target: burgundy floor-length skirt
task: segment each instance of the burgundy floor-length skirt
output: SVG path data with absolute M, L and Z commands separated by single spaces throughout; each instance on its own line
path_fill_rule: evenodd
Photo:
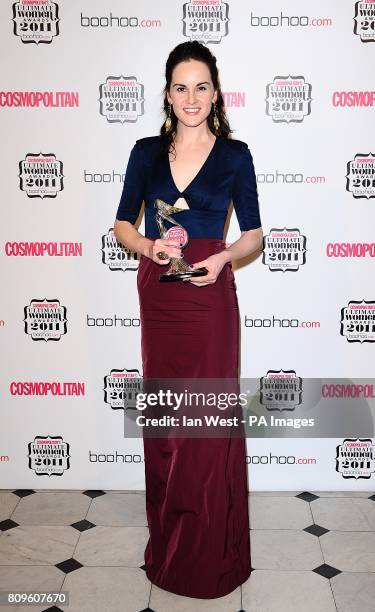
M 144 556 L 146 574 L 150 581 L 161 588 L 180 595 L 198 598 L 216 598 L 228 594 L 249 578 L 251 572 L 245 436 L 234 437 L 143 437 L 145 462 L 146 506 L 149 534 Z M 161 266 L 141 255 L 137 280 L 140 306 L 143 373 L 144 379 L 161 378 L 191 379 L 196 378 L 238 378 L 239 315 L 235 281 L 231 265 L 226 263 L 215 284 L 199 287 L 183 281 L 160 283 L 159 276 L 170 266 Z M 215 239 L 191 238 L 183 254 L 189 263 L 200 261 L 225 247 L 224 241 Z

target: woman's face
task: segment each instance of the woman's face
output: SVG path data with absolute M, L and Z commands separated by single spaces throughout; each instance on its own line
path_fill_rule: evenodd
M 211 110 L 212 103 L 216 101 L 217 93 L 214 88 L 208 66 L 203 62 L 192 59 L 181 62 L 173 68 L 171 85 L 167 95 L 168 102 L 172 104 L 174 112 L 180 122 L 188 127 L 196 127 L 206 120 Z

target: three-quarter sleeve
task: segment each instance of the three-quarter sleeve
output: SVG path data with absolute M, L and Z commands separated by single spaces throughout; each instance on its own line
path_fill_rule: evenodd
M 256 179 L 252 156 L 248 147 L 244 142 L 242 145 L 237 164 L 238 164 L 234 181 L 233 192 L 233 203 L 241 232 L 261 227 L 261 222 L 259 208 L 258 195 Z
M 122 193 L 116 216 L 116 220 L 126 220 L 134 224 L 139 214 L 144 197 L 145 185 L 145 176 L 142 149 L 140 145 L 136 143 L 131 151 L 126 170 Z

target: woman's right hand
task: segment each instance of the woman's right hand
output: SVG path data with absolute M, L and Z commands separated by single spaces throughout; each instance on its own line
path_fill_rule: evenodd
M 177 240 L 173 239 L 162 239 L 160 238 L 153 241 L 153 242 L 149 248 L 149 252 L 148 257 L 160 265 L 164 265 L 170 263 L 170 257 L 181 258 L 181 248 L 180 244 Z M 169 257 L 165 259 L 160 259 L 156 253 L 165 252 Z

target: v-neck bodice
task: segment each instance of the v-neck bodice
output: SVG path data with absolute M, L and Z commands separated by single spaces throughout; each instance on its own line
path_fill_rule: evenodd
M 218 140 L 216 136 L 214 143 L 211 148 L 206 158 L 197 172 L 193 177 L 185 188 L 181 191 L 177 186 L 175 180 L 173 176 L 172 170 L 168 154 L 166 152 L 169 172 L 171 179 L 176 190 L 181 196 L 193 185 L 195 181 L 199 179 L 200 172 L 204 172 L 205 167 L 209 162 L 210 159 L 214 152 Z
M 117 212 L 116 219 L 128 221 L 134 225 L 144 200 L 145 204 L 145 236 L 152 239 L 159 238 L 160 234 L 155 219 L 156 210 L 154 206 L 155 200 L 159 198 L 170 204 L 174 204 L 182 196 L 190 207 L 175 214 L 173 218 L 187 230 L 189 237 L 223 238 L 224 227 L 229 207 L 232 200 L 241 231 L 261 227 L 256 182 L 252 156 L 245 142 L 218 136 L 209 154 L 197 173 L 182 192 L 176 187 L 171 171 L 168 153 L 162 150 L 160 136 L 138 139 L 131 152 L 128 163 L 121 197 Z

